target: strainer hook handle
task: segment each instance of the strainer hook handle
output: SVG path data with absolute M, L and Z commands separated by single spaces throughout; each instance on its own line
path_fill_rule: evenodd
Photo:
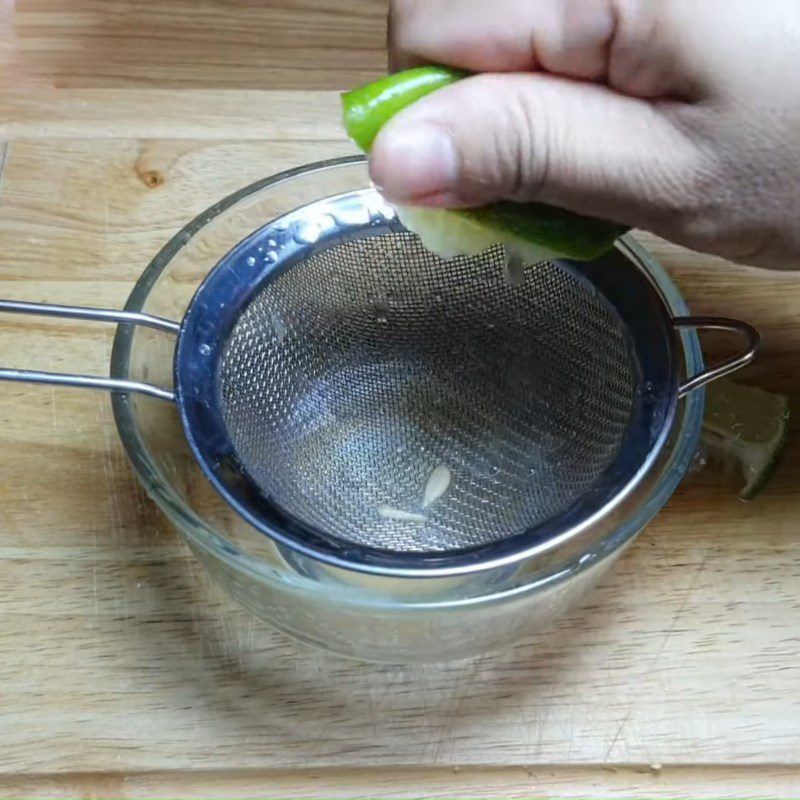
M 698 316 L 694 317 L 676 317 L 671 321 L 675 329 L 694 329 L 719 330 L 738 333 L 742 335 L 745 340 L 745 345 L 738 353 L 716 365 L 710 367 L 690 378 L 680 385 L 677 396 L 682 397 L 704 386 L 713 381 L 731 374 L 752 362 L 756 356 L 760 345 L 760 333 L 751 325 L 743 321 L 731 318 L 707 316 Z
M 180 333 L 180 325 L 172 321 L 142 313 L 75 306 L 32 303 L 8 300 L 0 300 L 0 312 L 19 314 L 36 315 L 83 320 L 137 325 L 175 334 Z M 143 394 L 171 401 L 175 400 L 174 392 L 165 388 L 137 381 L 76 374 L 0 368 L 0 380 L 87 388 L 118 392 L 130 392 Z

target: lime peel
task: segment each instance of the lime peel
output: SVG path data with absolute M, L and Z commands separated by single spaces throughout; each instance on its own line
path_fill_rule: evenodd
M 374 82 L 341 94 L 344 117 L 344 124 L 348 134 L 364 152 L 368 152 L 377 134 L 386 122 L 399 111 L 437 89 L 456 82 L 467 75 L 467 73 L 443 67 L 425 66 L 386 76 Z

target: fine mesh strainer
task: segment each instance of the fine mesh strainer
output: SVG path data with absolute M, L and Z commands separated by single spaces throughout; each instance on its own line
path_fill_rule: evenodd
M 641 483 L 668 438 L 679 397 L 753 360 L 759 335 L 747 323 L 719 318 L 672 318 L 646 270 L 623 246 L 590 264 L 561 261 L 526 265 L 524 283 L 511 285 L 504 276 L 506 254 L 500 246 L 477 256 L 442 260 L 427 251 L 374 190 L 364 189 L 317 201 L 269 222 L 225 255 L 197 291 L 181 323 L 137 313 L 0 301 L 0 310 L 142 325 L 178 335 L 174 361 L 174 390 L 131 381 L 4 369 L 0 378 L 142 393 L 176 402 L 190 447 L 211 483 L 237 512 L 278 544 L 330 565 L 385 575 L 453 575 L 520 561 L 550 542 L 572 536 L 611 513 Z M 680 328 L 710 327 L 740 332 L 748 341 L 739 355 L 682 383 Z

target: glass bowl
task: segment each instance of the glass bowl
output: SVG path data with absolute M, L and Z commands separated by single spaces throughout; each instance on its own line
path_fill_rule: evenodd
M 520 564 L 451 578 L 383 578 L 335 568 L 287 553 L 239 517 L 210 486 L 190 452 L 174 403 L 140 395 L 114 395 L 113 406 L 118 431 L 136 472 L 145 489 L 175 525 L 215 581 L 239 603 L 260 618 L 293 638 L 360 659 L 384 662 L 436 662 L 470 657 L 508 644 L 527 633 L 545 627 L 571 606 L 605 573 L 628 544 L 664 505 L 686 472 L 697 448 L 702 421 L 703 393 L 699 390 L 681 400 L 669 441 L 641 487 L 621 506 L 612 524 L 551 546 Z M 173 237 L 149 264 L 131 294 L 125 308 L 180 321 L 199 283 L 229 250 L 268 221 L 315 200 L 370 186 L 365 160 L 359 156 L 310 164 L 260 181 L 215 204 Z M 171 387 L 175 340 L 163 332 L 120 325 L 114 344 L 110 373 L 115 377 Z M 687 314 L 683 300 L 662 268 L 631 238 L 619 243 L 644 266 L 673 317 Z M 703 368 L 697 335 L 687 330 L 682 335 L 686 374 L 693 375 Z

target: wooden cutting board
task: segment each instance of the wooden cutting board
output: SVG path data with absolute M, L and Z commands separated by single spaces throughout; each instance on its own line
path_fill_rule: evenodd
M 282 795 L 378 796 L 623 794 L 788 795 L 800 789 L 800 453 L 795 433 L 769 489 L 754 504 L 740 504 L 730 481 L 707 470 L 691 478 L 584 606 L 551 631 L 500 654 L 449 666 L 397 668 L 355 663 L 296 645 L 232 605 L 215 590 L 172 528 L 138 487 L 118 441 L 106 395 L 0 383 L 0 794 L 49 796 Z M 228 193 L 271 172 L 352 150 L 341 133 L 335 92 L 144 89 L 36 89 L 0 96 L 3 164 L 0 186 L 0 297 L 119 307 L 150 257 L 185 222 Z M 800 274 L 774 274 L 737 267 L 643 237 L 681 286 L 694 312 L 739 316 L 761 327 L 764 351 L 746 380 L 800 398 Z M 0 318 L 0 362 L 7 366 L 104 373 L 114 332 L 94 325 Z

